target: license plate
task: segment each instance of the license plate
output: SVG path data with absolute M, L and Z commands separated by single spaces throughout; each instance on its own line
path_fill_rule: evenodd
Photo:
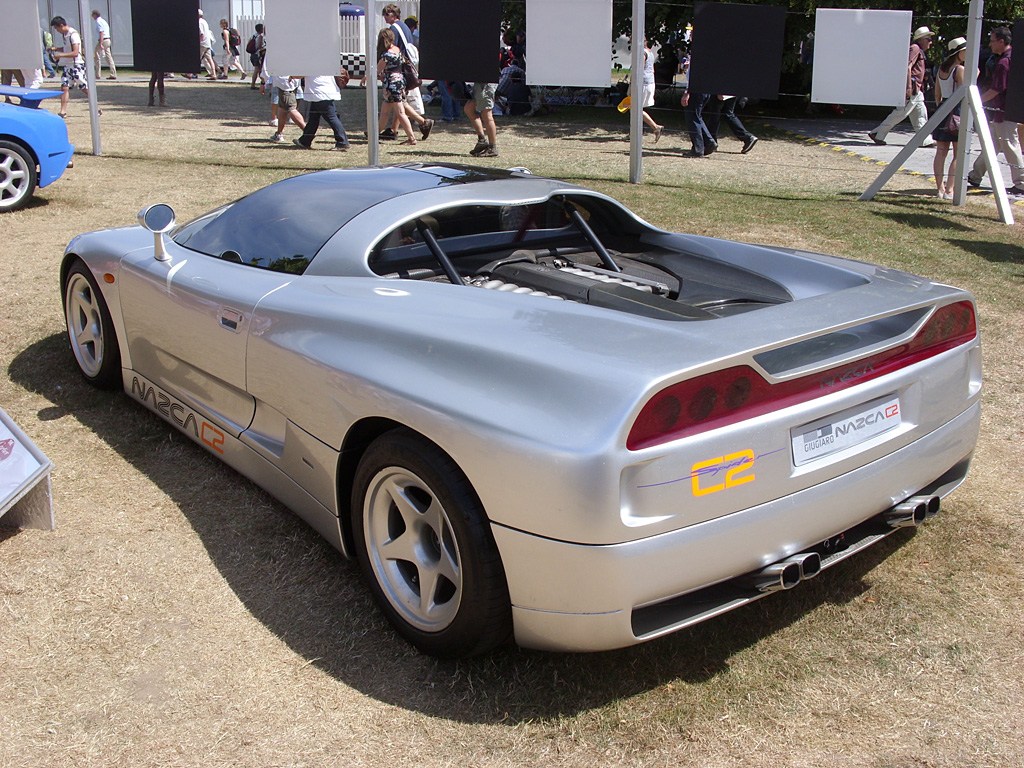
M 898 396 L 892 395 L 813 422 L 791 431 L 791 436 L 794 464 L 800 466 L 859 444 L 898 427 L 901 423 L 900 403 Z

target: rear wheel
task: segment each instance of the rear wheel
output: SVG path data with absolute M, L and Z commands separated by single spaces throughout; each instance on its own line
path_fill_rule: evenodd
M 0 212 L 13 211 L 23 206 L 32 195 L 37 185 L 36 164 L 26 149 L 16 143 L 0 139 Z
M 87 381 L 98 388 L 111 389 L 121 386 L 121 359 L 116 335 L 109 310 L 92 274 L 81 261 L 76 261 L 68 271 L 63 292 L 65 315 L 69 341 L 80 371 Z
M 486 652 L 506 641 L 511 633 L 511 609 L 503 568 L 484 511 L 467 478 L 449 457 L 435 445 L 409 430 L 398 429 L 381 436 L 367 449 L 356 472 L 352 508 L 354 537 L 358 558 L 377 604 L 400 633 L 421 651 L 438 657 L 457 658 Z

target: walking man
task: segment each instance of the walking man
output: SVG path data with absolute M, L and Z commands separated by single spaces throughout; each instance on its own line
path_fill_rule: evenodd
M 112 53 L 112 44 L 109 23 L 103 19 L 99 10 L 93 10 L 91 15 L 93 19 L 96 37 L 96 43 L 94 51 L 96 80 L 100 78 L 102 68 L 101 59 L 105 57 L 110 73 L 107 79 L 112 80 L 117 80 L 117 72 Z
M 80 33 L 68 25 L 63 16 L 55 16 L 51 21 L 51 27 L 63 37 L 63 43 L 61 49 L 55 46 L 51 49 L 58 64 L 63 67 L 59 117 L 65 118 L 71 88 L 76 88 L 88 95 L 86 63 L 82 50 L 82 43 Z
M 914 31 L 909 49 L 909 56 L 907 74 L 906 101 L 902 107 L 898 107 L 878 126 L 867 135 L 876 145 L 886 145 L 885 137 L 897 124 L 909 117 L 916 133 L 927 123 L 928 115 L 923 92 L 926 64 L 925 52 L 931 47 L 934 33 L 926 25 Z M 934 139 L 928 136 L 921 146 L 934 146 Z
M 1016 123 L 1006 120 L 1004 115 L 1012 49 L 1012 33 L 1007 27 L 999 26 L 991 31 L 989 47 L 997 59 L 989 86 L 980 96 L 985 108 L 995 145 L 996 154 L 1002 153 L 1010 167 L 1012 186 L 1006 189 L 1008 194 L 1018 196 L 1024 195 L 1024 160 L 1019 142 Z M 984 154 L 979 154 L 968 177 L 971 186 L 979 186 L 981 179 L 987 168 Z M 1000 168 L 994 168 L 992 176 L 1000 179 Z

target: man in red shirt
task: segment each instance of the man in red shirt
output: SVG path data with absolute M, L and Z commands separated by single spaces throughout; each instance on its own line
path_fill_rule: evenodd
M 885 137 L 898 123 L 909 117 L 916 133 L 924 126 L 928 118 L 924 97 L 924 85 L 926 62 L 925 53 L 932 45 L 933 33 L 926 25 L 914 31 L 909 49 L 909 56 L 907 74 L 906 103 L 901 107 L 897 107 L 878 127 L 868 133 L 868 137 L 877 145 L 886 145 Z M 921 146 L 934 146 L 934 140 L 928 137 Z
M 996 154 L 1002 153 L 1010 167 L 1012 185 L 1006 190 L 1008 194 L 1024 196 L 1024 162 L 1017 132 L 1017 124 L 1004 119 L 1004 114 L 1012 48 L 1012 33 L 1007 27 L 999 26 L 991 31 L 989 47 L 998 59 L 994 68 L 989 86 L 981 95 L 995 145 Z M 978 186 L 987 169 L 984 154 L 979 154 L 968 177 L 971 186 Z

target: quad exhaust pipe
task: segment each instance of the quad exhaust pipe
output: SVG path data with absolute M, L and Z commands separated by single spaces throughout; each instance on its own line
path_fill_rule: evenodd
M 800 581 L 812 578 L 821 571 L 821 559 L 819 554 L 815 552 L 809 552 L 796 555 L 765 567 L 742 578 L 742 582 L 748 587 L 762 593 L 767 593 L 794 588 Z
M 816 577 L 822 568 L 821 555 L 817 552 L 804 552 L 779 561 L 739 578 L 738 582 L 745 587 L 764 594 L 777 591 L 792 589 L 801 581 Z M 882 518 L 888 526 L 895 529 L 918 526 L 927 519 L 933 517 L 939 512 L 941 501 L 938 496 L 921 496 L 912 496 L 882 513 Z
M 896 505 L 883 513 L 883 520 L 892 528 L 916 527 L 927 519 L 935 516 L 939 510 L 941 502 L 939 496 L 914 496 Z

